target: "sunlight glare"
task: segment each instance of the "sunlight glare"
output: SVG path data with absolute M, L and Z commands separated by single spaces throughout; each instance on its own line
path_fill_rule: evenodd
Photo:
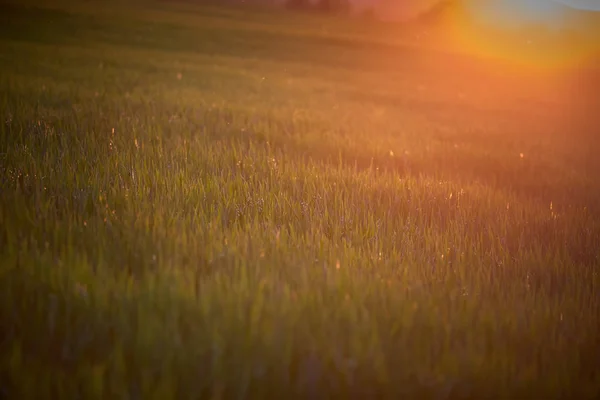
M 520 63 L 532 63 L 546 67 L 561 66 L 571 66 L 583 63 L 589 64 L 600 58 L 600 18 L 600 1 L 595 6 L 592 1 L 546 0 L 465 0 L 458 8 L 444 28 L 449 31 L 459 47 L 464 51 Z

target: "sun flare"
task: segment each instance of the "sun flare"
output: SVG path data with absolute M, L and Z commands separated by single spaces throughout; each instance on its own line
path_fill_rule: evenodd
M 533 63 L 543 66 L 571 66 L 598 60 L 600 51 L 600 11 L 600 4 L 594 7 L 592 2 L 581 1 L 531 0 L 466 0 L 462 2 L 447 2 L 456 4 L 449 15 L 446 26 L 459 47 L 465 51 L 521 63 Z

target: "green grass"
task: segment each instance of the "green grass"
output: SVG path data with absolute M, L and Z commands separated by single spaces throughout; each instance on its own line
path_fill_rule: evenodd
M 388 26 L 268 11 L 155 3 L 122 7 L 85 2 L 42 7 L 2 4 L 0 13 L 0 397 L 11 398 L 398 398 L 597 398 L 600 394 L 600 200 L 597 96 L 592 75 L 533 75 L 484 61 L 410 46 Z

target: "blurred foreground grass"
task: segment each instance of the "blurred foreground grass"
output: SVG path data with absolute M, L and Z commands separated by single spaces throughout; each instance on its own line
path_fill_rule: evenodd
M 8 398 L 293 398 L 297 397 L 416 398 L 596 398 L 600 393 L 600 277 L 600 184 L 598 180 L 600 142 L 593 76 L 573 73 L 537 75 L 405 44 L 378 25 L 242 9 L 156 4 L 118 8 L 83 2 L 44 7 L 2 4 L 0 22 L 0 394 Z

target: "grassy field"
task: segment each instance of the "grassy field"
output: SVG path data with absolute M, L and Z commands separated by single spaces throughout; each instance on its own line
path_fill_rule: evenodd
M 159 3 L 118 7 L 98 2 L 29 6 L 4 2 L 0 12 L 0 399 L 66 398 L 194 399 L 203 398 L 597 398 L 600 394 L 600 148 L 599 81 L 592 71 L 537 72 L 422 47 L 412 33 L 389 25 L 268 11 Z

